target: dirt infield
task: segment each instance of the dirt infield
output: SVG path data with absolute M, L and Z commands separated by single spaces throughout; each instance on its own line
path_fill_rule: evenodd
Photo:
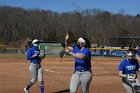
M 120 77 L 118 75 L 117 68 L 119 63 L 122 58 L 117 58 L 109 57 L 111 58 L 103 57 L 93 57 L 92 59 L 92 63 L 93 77 L 92 82 L 90 88 L 90 93 L 125 93 L 125 92 L 122 86 Z M 47 57 L 47 58 L 43 60 L 42 65 L 44 72 L 44 73 L 45 93 L 69 93 L 69 87 L 71 76 L 74 70 L 74 65 L 73 58 L 69 57 L 64 58 L 62 64 L 59 57 Z M 23 89 L 29 82 L 31 78 L 31 76 L 28 70 L 29 64 L 25 59 L 0 59 L 0 93 L 24 93 Z M 30 93 L 40 93 L 39 86 L 38 82 L 30 89 Z M 81 90 L 81 88 L 79 86 L 78 93 L 82 93 Z

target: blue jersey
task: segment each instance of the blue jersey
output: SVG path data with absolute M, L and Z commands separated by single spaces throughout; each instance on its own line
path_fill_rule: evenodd
M 77 46 L 74 46 L 73 49 L 74 53 L 79 54 L 83 54 L 87 57 L 84 59 L 75 58 L 75 70 L 85 70 L 86 71 L 91 69 L 91 53 L 89 49 L 88 48 L 84 48 L 82 51 L 80 50 L 79 49 Z
M 136 74 L 136 70 L 137 72 L 139 68 L 139 64 L 137 60 L 136 59 L 132 59 L 132 61 L 131 63 L 128 59 L 124 59 L 124 61 L 123 59 L 119 65 L 118 71 L 119 69 L 119 71 L 123 71 L 123 74 Z
M 39 59 L 40 51 L 37 47 L 31 47 L 33 48 L 29 48 L 27 52 L 27 60 L 30 60 L 30 62 L 35 63 L 40 63 L 41 61 L 40 57 Z M 38 56 L 33 58 L 31 57 L 35 54 L 39 55 Z
M 138 54 L 140 57 L 140 46 L 138 49 Z

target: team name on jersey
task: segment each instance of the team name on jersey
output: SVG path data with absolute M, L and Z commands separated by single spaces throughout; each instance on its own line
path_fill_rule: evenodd
M 136 65 L 132 65 L 130 66 L 126 66 L 126 69 L 131 70 L 132 70 L 136 69 Z

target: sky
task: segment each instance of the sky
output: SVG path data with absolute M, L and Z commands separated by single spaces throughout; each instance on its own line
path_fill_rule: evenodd
M 50 10 L 54 12 L 60 12 L 58 13 L 67 12 L 71 12 L 75 10 L 92 9 L 94 8 L 97 9 L 105 10 L 113 13 L 117 13 L 121 10 L 124 10 L 124 14 L 134 15 L 134 16 L 138 14 L 140 14 L 140 0 L 0 0 L 0 6 L 4 6 L 4 5 L 16 7 L 20 7 L 28 9 L 39 9 Z

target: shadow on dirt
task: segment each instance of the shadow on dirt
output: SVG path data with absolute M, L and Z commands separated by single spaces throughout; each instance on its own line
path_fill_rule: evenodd
M 62 90 L 55 92 L 52 93 L 63 93 L 70 92 L 70 90 L 68 89 L 64 89 L 66 90 Z

